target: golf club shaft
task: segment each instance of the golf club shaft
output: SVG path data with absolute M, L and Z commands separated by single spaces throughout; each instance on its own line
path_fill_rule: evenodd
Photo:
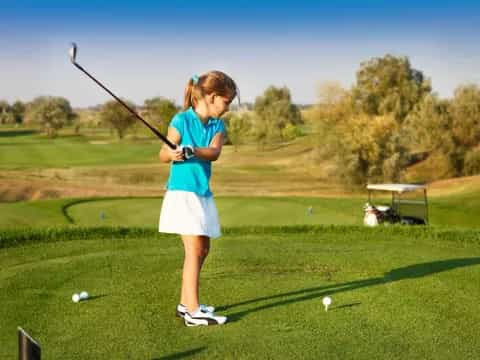
M 74 65 L 96 83 L 112 96 L 116 100 L 121 104 L 133 115 L 138 119 L 144 123 L 153 133 L 168 145 L 171 149 L 175 149 L 176 145 L 171 142 L 163 135 L 157 130 L 153 127 L 141 117 L 132 109 L 113 93 L 99 81 L 91 75 L 82 67 L 77 63 L 73 62 Z

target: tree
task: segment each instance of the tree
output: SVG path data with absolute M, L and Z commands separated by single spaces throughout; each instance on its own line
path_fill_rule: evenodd
M 398 125 L 392 115 L 380 116 L 372 116 L 362 113 L 351 117 L 348 121 L 343 122 L 335 128 L 338 140 L 336 152 L 336 159 L 339 177 L 348 185 L 361 185 L 369 181 L 398 181 L 401 177 L 403 167 L 405 163 L 406 153 L 399 140 L 398 133 Z
M 408 134 L 407 138 L 411 139 L 409 146 L 412 152 L 416 151 L 425 151 L 429 153 L 438 152 L 448 159 L 450 174 L 455 176 L 466 175 L 474 173 L 477 166 L 478 152 L 474 150 L 480 143 L 480 89 L 475 85 L 464 85 L 457 88 L 453 100 L 440 100 L 435 96 L 431 95 L 427 96 L 419 103 L 415 107 L 407 117 L 405 121 L 405 128 Z
M 11 110 L 11 107 L 7 101 L 1 100 L 0 101 L 0 124 L 4 124 L 13 123 L 14 121 L 15 120 Z
M 430 153 L 438 151 L 446 152 L 446 146 L 452 142 L 452 134 L 451 130 L 452 124 L 452 120 L 450 112 L 450 101 L 446 100 L 440 100 L 436 95 L 430 94 L 422 99 L 412 110 L 408 115 L 405 120 L 403 128 L 403 143 L 409 148 L 412 153 Z
M 133 115 L 124 108 L 121 104 L 114 100 L 112 100 L 105 103 L 101 108 L 100 113 L 100 117 L 104 123 L 111 127 L 116 132 L 120 140 L 124 137 L 126 130 L 130 127 L 137 121 L 134 115 Z M 128 101 L 123 100 L 130 108 L 135 109 L 134 104 Z
M 74 114 L 68 100 L 61 97 L 41 96 L 43 97 L 38 97 L 28 104 L 25 111 L 25 123 L 35 123 L 41 125 L 43 129 L 49 137 L 55 137 L 59 129 L 60 129 L 74 118 Z
M 473 149 L 468 151 L 465 155 L 463 174 L 468 176 L 469 175 L 476 175 L 480 174 L 480 150 L 477 150 Z
M 457 88 L 454 93 L 454 97 L 451 102 L 450 112 L 451 114 L 451 145 L 448 154 L 449 159 L 455 175 L 469 175 L 475 172 L 478 165 L 478 152 L 474 150 L 480 143 L 480 89 L 475 85 L 464 85 Z
M 319 155 L 325 159 L 333 160 L 336 165 L 338 177 L 346 184 L 350 186 L 362 185 L 369 181 L 396 181 L 401 179 L 407 156 L 407 151 L 401 141 L 400 126 L 392 114 L 382 115 L 371 115 L 355 108 L 352 98 L 352 92 L 344 89 L 338 83 L 326 83 L 321 86 L 319 94 L 319 101 L 314 110 L 315 125 L 318 136 Z
M 166 134 L 170 121 L 179 110 L 179 107 L 176 106 L 174 101 L 159 97 L 154 98 L 145 100 L 144 104 L 145 108 L 145 114 L 146 120 L 158 128 L 161 133 Z
M 252 125 L 252 113 L 245 111 L 240 112 L 231 112 L 226 115 L 225 121 L 227 129 L 227 137 L 229 142 L 234 145 L 234 151 L 237 151 L 239 145 L 243 143 L 248 135 L 250 129 Z
M 300 111 L 297 106 L 292 103 L 289 89 L 287 87 L 277 88 L 271 85 L 262 95 L 256 98 L 254 106 L 255 117 L 254 130 L 257 141 L 265 141 L 284 140 L 284 136 L 281 131 L 289 124 L 296 126 L 303 123 Z
M 353 115 L 352 97 L 350 92 L 342 87 L 339 83 L 333 82 L 326 82 L 320 85 L 319 92 L 319 100 L 312 112 L 312 118 L 314 119 L 313 126 L 317 134 L 318 144 L 317 150 L 320 157 L 327 158 L 332 158 L 336 153 L 341 141 L 341 134 L 337 133 L 339 125 L 349 120 Z
M 25 104 L 22 102 L 18 100 L 11 106 L 11 110 L 12 112 L 16 123 L 22 123 L 23 121 L 26 108 Z
M 480 142 L 480 88 L 475 85 L 465 85 L 459 87 L 455 90 L 451 108 L 452 120 L 452 128 L 453 134 L 458 144 L 467 148 L 471 148 L 478 145 Z
M 341 84 L 335 81 L 325 81 L 320 84 L 318 94 L 318 106 L 328 109 L 334 109 L 345 102 L 345 100 L 349 95 L 349 91 L 342 87 Z
M 361 63 L 360 68 L 356 75 L 357 80 L 353 90 L 353 97 L 355 105 L 362 111 L 369 115 L 375 116 L 380 115 L 392 114 L 397 122 L 401 123 L 413 107 L 427 94 L 431 92 L 431 88 L 430 81 L 426 79 L 421 71 L 412 68 L 407 57 L 396 57 L 388 54 L 381 58 L 374 58 L 366 62 Z

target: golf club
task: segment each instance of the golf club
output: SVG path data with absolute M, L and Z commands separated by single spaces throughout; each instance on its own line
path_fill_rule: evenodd
M 96 83 L 112 96 L 116 100 L 122 105 L 133 115 L 138 119 L 144 123 L 152 132 L 173 150 L 178 147 L 170 141 L 163 135 L 157 130 L 153 127 L 147 122 L 139 115 L 112 92 L 99 81 L 95 78 L 76 62 L 77 49 L 77 45 L 74 43 L 72 43 L 69 52 L 70 59 L 73 65 L 74 65 Z M 191 149 L 187 147 L 183 149 L 186 159 L 194 155 L 186 152 L 191 152 Z

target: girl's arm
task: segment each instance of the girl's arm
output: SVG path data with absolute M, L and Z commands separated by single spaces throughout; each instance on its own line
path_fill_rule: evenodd
M 176 150 L 172 150 L 168 145 L 164 144 L 163 145 L 160 151 L 159 156 L 161 162 L 168 163 L 172 161 L 183 161 L 183 153 L 178 146 Z M 174 144 L 179 144 L 180 140 L 180 135 L 176 129 L 172 127 L 168 127 L 167 139 Z
M 210 161 L 214 161 L 218 159 L 221 153 L 222 148 L 224 139 L 224 134 L 220 132 L 215 135 L 210 144 L 209 147 L 198 148 L 194 148 L 194 153 L 195 157 L 205 160 Z

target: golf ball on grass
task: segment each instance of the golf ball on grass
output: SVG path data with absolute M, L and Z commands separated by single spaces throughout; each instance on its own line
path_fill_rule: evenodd
M 332 301 L 330 297 L 326 296 L 327 297 L 324 297 L 322 301 L 324 306 L 325 306 L 325 311 L 328 311 L 328 308 Z
M 76 293 L 74 295 L 73 293 L 72 300 L 73 302 L 78 303 L 80 300 L 80 295 Z
M 88 299 L 89 295 L 88 292 L 84 291 L 83 290 L 80 294 L 80 300 L 83 300 Z

